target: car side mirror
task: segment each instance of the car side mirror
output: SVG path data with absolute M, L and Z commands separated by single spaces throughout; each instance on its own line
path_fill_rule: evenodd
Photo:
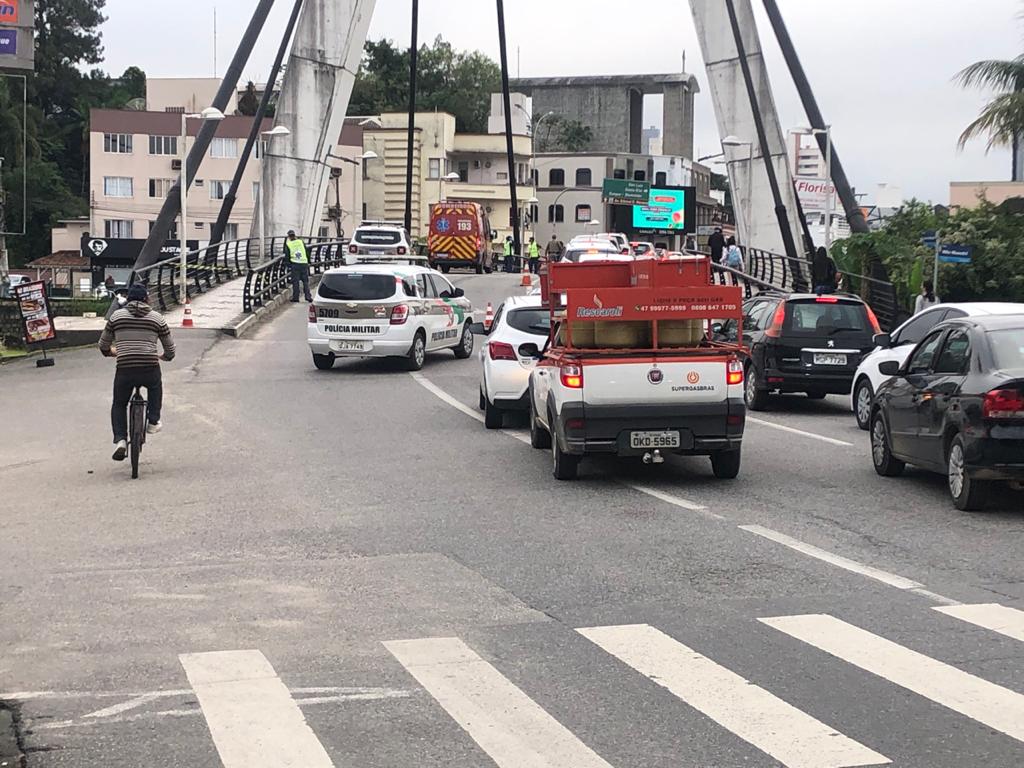
M 878 347 L 885 349 L 889 349 L 892 345 L 892 340 L 890 334 L 884 333 L 880 334 L 876 334 L 873 338 L 873 343 Z
M 465 296 L 465 292 L 462 288 L 456 287 L 453 295 L 455 299 L 456 298 L 461 298 Z
M 445 300 L 451 299 L 454 297 L 453 296 L 450 292 L 446 290 L 447 291 L 442 291 L 439 297 L 440 299 Z
M 474 322 L 470 324 L 470 332 L 475 335 L 488 335 L 488 330 L 484 323 L 480 322 Z
M 724 329 L 724 325 L 720 322 L 712 323 L 711 329 L 714 334 L 718 335 L 723 333 Z
M 521 357 L 536 359 L 540 359 L 543 355 L 537 344 L 530 342 L 532 343 L 524 343 L 518 347 L 518 352 Z
M 901 366 L 899 362 L 895 361 L 886 361 L 879 364 L 879 371 L 882 375 L 890 377 L 895 377 L 900 375 Z

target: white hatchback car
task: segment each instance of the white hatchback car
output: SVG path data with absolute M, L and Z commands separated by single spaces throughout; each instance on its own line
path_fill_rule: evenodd
M 548 340 L 550 329 L 550 315 L 548 309 L 542 305 L 541 296 L 515 296 L 507 299 L 498 309 L 489 332 L 482 324 L 474 324 L 473 331 L 487 338 L 480 351 L 482 374 L 480 389 L 480 407 L 485 413 L 485 426 L 489 429 L 498 429 L 502 426 L 504 413 L 510 411 L 526 411 L 529 407 L 527 392 L 530 374 L 536 363 L 536 359 L 520 357 L 518 347 L 525 343 L 533 343 L 542 348 Z
M 882 384 L 890 378 L 879 372 L 879 364 L 889 361 L 896 361 L 902 365 L 919 342 L 939 323 L 945 320 L 970 316 L 1016 314 L 1024 313 L 1024 303 L 973 302 L 975 303 L 960 303 L 937 304 L 911 318 L 890 334 L 876 336 L 877 348 L 863 358 L 854 376 L 851 400 L 851 406 L 859 427 L 865 431 L 869 429 L 874 395 Z
M 323 370 L 330 369 L 338 357 L 405 357 L 408 368 L 415 371 L 423 367 L 427 352 L 449 349 L 460 359 L 470 358 L 474 348 L 474 337 L 470 327 L 472 322 L 472 307 L 463 290 L 452 285 L 446 277 L 431 269 L 414 265 L 367 264 L 331 269 L 324 273 L 309 309 L 307 338 L 316 368 Z
M 385 222 L 374 222 L 364 221 L 355 231 L 349 244 L 345 263 L 350 265 L 365 263 L 386 263 L 392 260 L 396 263 L 412 263 L 419 262 L 426 266 L 428 260 L 426 256 L 419 256 L 414 253 L 404 226 Z

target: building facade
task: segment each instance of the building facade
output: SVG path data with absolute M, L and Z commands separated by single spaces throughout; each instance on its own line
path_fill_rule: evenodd
M 1024 182 L 1004 181 L 982 181 L 978 182 L 950 182 L 950 209 L 954 211 L 963 208 L 969 209 L 977 207 L 982 199 L 997 205 L 1014 198 L 1024 198 Z
M 830 220 L 832 242 L 849 237 L 851 232 L 845 213 L 831 180 L 825 157 L 820 150 L 816 138 L 796 131 L 790 131 L 787 137 L 789 160 L 797 192 L 811 236 L 816 245 L 823 245 L 826 239 L 826 222 Z M 830 194 L 832 199 L 830 209 L 828 199 Z

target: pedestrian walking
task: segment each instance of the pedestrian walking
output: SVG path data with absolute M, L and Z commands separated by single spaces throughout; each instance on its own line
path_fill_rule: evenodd
M 0 298 L 9 298 L 11 295 L 11 282 L 8 275 L 4 274 L 0 280 Z
M 741 272 L 745 272 L 745 265 L 742 251 L 738 246 L 734 237 L 730 237 L 726 244 L 726 249 L 724 258 L 725 266 Z
M 939 297 L 935 294 L 933 281 L 927 279 L 923 281 L 920 294 L 916 297 L 914 315 L 918 314 L 936 304 L 940 303 Z
M 529 242 L 527 251 L 529 259 L 529 264 L 530 272 L 534 274 L 538 274 L 541 254 L 541 250 L 539 245 L 533 237 L 531 237 Z
M 506 273 L 510 273 L 514 272 L 514 245 L 512 236 L 507 236 L 503 244 L 504 262 L 504 270 Z
M 835 263 L 824 247 L 819 247 L 816 251 L 812 260 L 812 281 L 814 285 L 814 292 L 818 294 L 832 293 L 836 292 L 838 271 Z
M 545 253 L 549 263 L 560 261 L 564 248 L 564 244 L 557 238 L 557 234 L 552 234 L 552 237 L 545 249 Z
M 722 262 L 723 256 L 727 243 L 720 227 L 716 227 L 714 232 L 709 238 L 708 244 L 713 263 L 718 264 Z
M 309 261 L 308 252 L 303 241 L 297 237 L 295 231 L 289 231 L 285 242 L 284 253 L 290 267 L 292 282 L 292 295 L 291 302 L 295 303 L 299 301 L 299 285 L 301 281 L 306 302 L 313 303 L 309 285 Z

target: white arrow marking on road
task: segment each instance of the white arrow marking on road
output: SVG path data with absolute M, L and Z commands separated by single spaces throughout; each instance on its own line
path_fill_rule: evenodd
M 878 636 L 831 616 L 818 614 L 759 619 L 763 623 L 836 657 L 1020 741 L 1024 741 L 1024 695 L 1000 686 Z
M 457 638 L 434 638 L 383 643 L 389 651 L 491 758 L 501 768 L 612 768 L 607 763 L 493 667 Z
M 818 440 L 833 445 L 844 447 L 853 447 L 853 443 L 848 442 L 828 437 L 814 433 L 755 418 L 748 415 L 745 420 L 750 423 L 805 437 Z
M 976 604 L 974 605 L 940 606 L 933 609 L 939 612 L 1009 637 L 1024 643 L 1024 611 L 996 604 Z
M 649 625 L 578 628 L 580 634 L 736 735 L 774 758 L 789 768 L 849 768 L 853 766 L 885 765 L 891 762 L 888 758 L 837 732 L 832 728 Z
M 224 768 L 252 768 L 256 766 L 274 766 L 278 768 L 334 768 L 331 760 L 304 718 L 299 708 L 267 659 L 258 650 L 183 654 L 179 658 L 201 707 Z

